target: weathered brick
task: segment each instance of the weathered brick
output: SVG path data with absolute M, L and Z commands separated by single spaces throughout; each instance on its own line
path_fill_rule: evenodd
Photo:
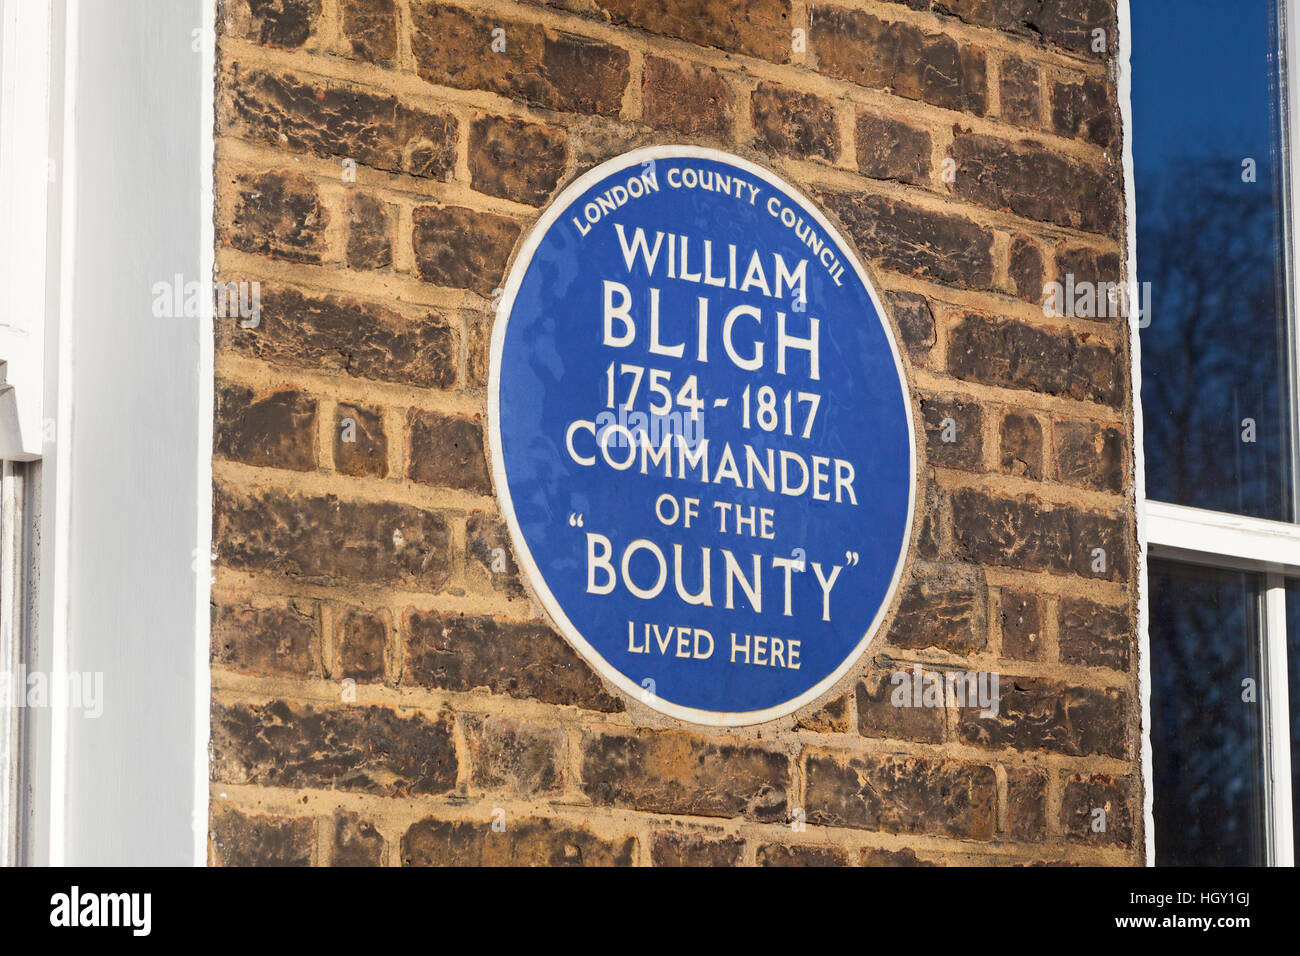
M 1014 767 L 1007 770 L 1007 800 L 1005 833 L 1008 839 L 1020 842 L 1040 842 L 1046 837 L 1046 776 L 1038 770 Z
M 787 844 L 773 843 L 759 846 L 756 852 L 756 864 L 763 867 L 841 867 L 849 865 L 845 851 L 835 847 L 804 844 Z
M 1061 829 L 1067 840 L 1105 846 L 1109 845 L 1130 846 L 1134 834 L 1132 813 L 1129 804 L 1130 783 L 1127 778 L 1102 775 L 1075 774 L 1066 779 L 1062 795 L 1060 814 Z
M 1063 662 L 1104 667 L 1124 671 L 1128 670 L 1132 637 L 1132 622 L 1127 608 L 1102 605 L 1086 599 L 1066 597 L 1061 599 L 1058 611 L 1058 638 L 1060 657 Z
M 1001 652 L 1004 657 L 1029 661 L 1042 661 L 1044 656 L 1042 617 L 1042 603 L 1038 593 L 1030 589 L 1003 589 L 1000 593 Z
M 346 258 L 348 266 L 354 269 L 388 269 L 392 264 L 394 228 L 397 214 L 396 206 L 357 190 L 350 195 Z
M 960 711 L 957 729 L 960 737 L 970 744 L 991 749 L 1014 749 L 1027 752 L 1044 751 L 1075 756 L 1100 755 L 1123 759 L 1128 756 L 1126 724 L 1127 694 L 1119 690 L 1078 687 L 1059 681 L 1003 675 L 999 682 L 999 709 L 996 715 L 986 716 L 980 710 L 967 708 Z
M 720 72 L 713 68 L 679 60 L 647 55 L 644 61 L 642 87 L 642 110 L 644 123 L 656 129 L 671 130 L 688 135 L 729 136 L 732 128 L 733 92 Z
M 450 577 L 450 535 L 447 521 L 441 514 L 401 504 L 344 501 L 332 495 L 316 496 L 269 489 L 244 489 L 220 483 L 215 492 L 214 536 L 223 565 L 236 569 L 273 572 L 310 583 L 394 585 L 431 590 L 439 590 Z
M 895 706 L 894 693 L 901 680 L 912 681 L 912 672 L 908 665 L 882 660 L 878 666 L 872 668 L 857 686 L 858 731 L 862 736 L 874 739 L 906 740 L 933 743 L 942 742 L 944 735 L 944 712 L 942 708 L 919 706 Z
M 840 153 L 838 126 L 833 103 L 815 95 L 764 82 L 759 84 L 751 96 L 751 121 L 756 134 L 755 147 L 772 153 L 800 159 L 819 157 L 834 162 Z
M 1110 147 L 1114 143 L 1116 110 L 1111 98 L 1109 82 L 1096 78 L 1085 78 L 1076 83 L 1058 81 L 1051 85 L 1051 115 L 1052 129 L 1059 134 L 1078 137 L 1103 147 Z
M 218 23 L 225 35 L 247 39 L 266 46 L 296 48 L 303 46 L 318 28 L 321 11 L 321 0 L 237 0 L 223 5 Z
M 816 194 L 842 222 L 849 237 L 863 255 L 885 270 L 977 291 L 991 289 L 993 281 L 992 231 L 960 216 L 936 212 L 908 203 L 863 192 L 839 193 L 822 190 Z
M 923 481 L 924 495 L 921 530 L 917 538 L 916 548 L 918 557 L 931 561 L 938 560 L 945 552 L 950 534 L 947 530 L 951 523 L 950 517 L 951 507 L 947 491 L 939 486 L 933 468 L 926 468 Z
M 341 0 L 340 13 L 340 27 L 343 38 L 347 43 L 353 56 L 369 62 L 382 63 L 393 61 L 397 52 L 397 15 L 394 0 Z
M 1042 426 L 1036 415 L 1011 411 L 1005 414 L 1000 424 L 1000 467 L 1003 473 L 1038 481 L 1043 477 L 1043 443 Z
M 338 811 L 334 818 L 334 834 L 330 865 L 336 867 L 377 867 L 383 864 L 385 841 L 373 822 L 352 811 Z
M 798 728 L 821 733 L 847 733 L 852 729 L 848 711 L 848 694 L 829 701 L 821 707 L 798 718 Z
M 867 87 L 888 91 L 895 95 L 975 115 L 985 115 L 987 104 L 986 62 L 983 51 L 941 33 L 932 33 L 907 22 L 883 20 L 867 12 L 836 7 L 818 7 L 811 21 L 811 49 L 816 52 L 818 67 L 823 73 Z
M 406 658 L 401 680 L 402 685 L 431 687 L 455 691 L 469 691 L 480 687 L 521 699 L 535 699 L 546 703 L 567 704 L 604 712 L 623 711 L 623 701 L 606 694 L 600 681 L 568 644 L 545 625 L 538 622 L 521 623 L 500 621 L 487 617 L 470 617 L 409 609 L 404 618 Z
M 1041 303 L 1043 299 L 1045 269 L 1042 251 L 1036 243 L 1021 236 L 1016 236 L 1011 242 L 1008 268 L 1009 292 L 1019 298 L 1029 302 Z
M 546 818 L 505 819 L 505 830 L 495 831 L 490 820 L 450 822 L 428 817 L 413 824 L 402 838 L 401 850 L 403 866 L 631 866 L 635 859 L 637 843 L 632 835 L 608 839 L 597 837 L 584 826 L 580 828 Z
M 406 477 L 420 483 L 461 489 L 490 495 L 491 488 L 483 442 L 482 423 L 472 419 L 413 408 L 408 411 L 406 423 L 408 436 Z
M 909 848 L 893 851 L 877 848 L 864 848 L 861 852 L 859 865 L 866 867 L 932 867 L 944 865 L 932 861 L 919 859 L 914 851 Z
M 467 388 L 481 389 L 486 387 L 489 379 L 491 335 L 493 320 L 492 312 L 475 309 L 466 309 L 464 313 L 467 329 L 465 369 L 465 384 Z
M 900 336 L 902 346 L 906 348 L 913 365 L 926 366 L 929 352 L 936 343 L 936 330 L 935 319 L 928 300 L 922 294 L 906 292 L 887 292 L 884 299 L 891 311 Z
M 218 455 L 247 464 L 309 472 L 316 469 L 316 439 L 317 403 L 315 399 L 301 392 L 285 389 L 259 396 L 247 387 L 219 382 L 216 397 L 216 417 L 214 451 Z
M 1009 54 L 1003 58 L 1000 65 L 1000 98 L 1002 119 L 1011 124 L 1037 130 L 1041 125 L 1041 97 L 1039 71 L 1037 64 Z
M 523 596 L 524 592 L 506 527 L 500 520 L 478 511 L 471 511 L 466 520 L 466 573 L 472 578 L 476 577 L 487 581 L 493 589 L 504 592 L 514 597 Z
M 541 26 L 494 15 L 483 16 L 430 0 L 413 0 L 410 7 L 412 50 L 418 75 L 431 83 L 463 89 L 482 89 L 550 109 L 617 116 L 629 77 L 629 57 L 627 51 L 593 39 L 550 31 Z M 504 51 L 492 50 L 494 29 L 504 30 Z
M 976 566 L 915 562 L 887 640 L 895 646 L 911 649 L 934 647 L 961 654 L 983 650 L 987 641 L 987 587 L 983 570 Z
M 315 183 L 303 175 L 283 170 L 257 173 L 238 173 L 225 180 L 220 190 L 227 198 L 221 205 L 230 209 L 229 215 L 218 216 L 218 231 L 224 242 L 241 251 L 297 262 L 318 263 L 324 258 L 327 247 L 326 229 L 330 217 L 319 196 Z
M 1014 389 L 1025 389 L 1044 394 L 1119 407 L 1125 399 L 1127 369 L 1115 350 L 1069 330 L 1037 326 L 1016 320 L 1006 320 L 967 312 L 959 317 L 949 333 L 948 369 L 957 378 Z
M 450 792 L 456 785 L 457 765 L 450 713 L 444 713 L 435 721 L 418 712 L 406 715 L 388 708 L 355 706 L 319 708 L 313 705 L 274 701 L 264 704 L 214 704 L 212 724 L 213 780 L 225 783 L 294 788 L 331 789 L 393 797 Z
M 471 786 L 483 790 L 506 792 L 511 795 L 534 795 L 559 793 L 564 787 L 564 769 L 562 759 L 565 735 L 561 728 L 542 727 L 508 716 L 472 716 L 463 719 L 469 765 Z
M 851 756 L 812 750 L 806 760 L 806 808 L 808 824 L 859 828 L 904 833 L 924 833 L 976 840 L 992 840 L 995 831 L 997 788 L 993 768 L 947 760 L 884 754 Z
M 1089 246 L 1061 242 L 1055 247 L 1056 269 L 1056 281 L 1060 286 L 1059 301 L 1055 289 L 1044 290 L 1040 299 L 1047 309 L 1067 312 L 1073 316 L 1103 320 L 1123 315 L 1125 284 L 1120 255 L 1115 251 L 1101 251 Z
M 1109 57 L 1115 38 L 1115 9 L 1112 0 L 933 0 L 932 7 L 937 12 L 948 13 L 970 23 L 1002 30 L 1041 41 L 1046 41 L 1070 51 L 1098 57 Z M 1093 51 L 1093 30 L 1105 30 L 1105 51 Z
M 926 452 L 928 464 L 976 472 L 983 472 L 983 409 L 974 400 L 951 396 L 926 396 L 921 399 L 922 420 L 926 438 Z
M 567 137 L 563 130 L 544 125 L 495 116 L 481 116 L 474 120 L 470 128 L 468 160 L 472 187 L 480 192 L 533 205 L 541 205 L 547 200 L 565 173 L 567 158 Z
M 725 743 L 684 732 L 643 732 L 639 733 L 587 733 L 582 740 L 582 787 L 596 805 L 629 807 L 652 812 L 725 817 L 743 816 L 763 822 L 776 822 L 786 819 L 790 772 L 787 756 L 750 746 Z
M 342 474 L 356 476 L 386 477 L 388 473 L 388 444 L 381 410 L 371 409 L 356 405 L 342 403 L 336 406 L 334 422 L 333 457 L 336 470 Z
M 1046 504 L 1032 495 L 1009 500 L 972 489 L 960 489 L 951 494 L 955 554 L 962 560 L 1020 569 L 1079 575 L 1118 581 L 1127 577 L 1127 533 L 1125 520 L 1114 514 Z
M 857 116 L 855 134 L 857 168 L 862 174 L 877 179 L 893 180 L 914 185 L 927 185 L 930 180 L 931 148 L 931 135 L 929 131 L 912 125 L 903 120 L 861 109 Z
M 269 605 L 256 607 L 246 604 L 215 601 L 212 608 L 212 659 L 214 664 L 231 671 L 259 676 L 310 678 L 319 676 L 321 669 L 319 661 L 320 645 L 318 608 L 313 602 L 281 597 Z
M 790 0 L 750 0 L 743 4 L 721 4 L 707 0 L 595 0 L 595 6 L 615 24 L 634 27 L 649 32 L 783 63 L 788 62 L 791 52 Z
M 1100 168 L 1027 140 L 1017 143 L 987 135 L 957 131 L 949 153 L 957 165 L 951 189 L 959 197 L 992 209 L 1052 224 L 1113 236 L 1120 235 L 1123 209 L 1121 188 L 1116 170 Z
M 655 867 L 733 867 L 739 865 L 745 844 L 742 839 L 732 836 L 712 838 L 700 833 L 661 830 L 651 833 L 651 860 Z
M 255 328 L 233 321 L 217 322 L 218 346 L 275 365 L 346 374 L 354 377 L 426 388 L 454 387 L 457 378 L 456 339 L 448 321 L 434 310 L 406 316 L 385 307 L 344 296 L 307 294 L 291 287 L 267 286 L 262 292 L 260 319 Z
M 214 865 L 228 867 L 266 866 L 287 867 L 310 867 L 315 850 L 316 824 L 315 819 L 257 814 L 247 814 L 226 805 L 215 809 L 212 814 L 209 837 Z
M 1123 487 L 1126 462 L 1123 431 L 1118 427 L 1080 420 L 1056 420 L 1053 425 L 1054 463 L 1057 480 L 1089 489 L 1119 493 Z
M 413 215 L 413 243 L 417 270 L 420 278 L 438 285 L 467 289 L 489 297 L 503 279 L 506 263 L 521 230 L 520 223 L 507 218 L 457 206 L 422 206 L 415 209 Z
M 387 610 L 347 606 L 340 611 L 335 624 L 336 660 L 334 677 L 339 678 L 350 678 L 360 681 L 383 680 L 390 627 L 390 615 Z
M 376 169 L 442 180 L 449 178 L 455 163 L 456 120 L 449 114 L 436 113 L 408 106 L 395 97 L 377 94 L 345 83 L 302 78 L 290 73 L 274 73 L 256 68 L 246 69 L 235 63 L 221 86 L 220 133 L 324 158 L 348 159 Z

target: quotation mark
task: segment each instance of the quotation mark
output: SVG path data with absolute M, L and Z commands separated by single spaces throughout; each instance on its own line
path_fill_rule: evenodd
M 859 561 L 859 554 L 856 552 L 846 551 L 846 558 L 845 565 L 846 567 L 855 566 Z
M 571 513 L 568 518 L 568 522 L 571 527 L 576 527 L 580 528 L 583 527 L 583 513 Z

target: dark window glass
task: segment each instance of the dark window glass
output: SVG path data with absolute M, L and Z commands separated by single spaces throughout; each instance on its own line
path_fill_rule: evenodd
M 1152 664 L 1151 735 L 1154 774 L 1153 807 L 1157 865 L 1253 865 L 1266 863 L 1265 819 L 1260 658 L 1260 580 L 1254 575 L 1153 560 L 1150 567 L 1150 640 Z
M 1276 5 L 1268 0 L 1140 0 L 1132 4 L 1132 91 L 1139 302 L 1150 301 L 1141 338 L 1147 496 L 1152 499 L 1278 520 L 1293 520 L 1283 224 Z

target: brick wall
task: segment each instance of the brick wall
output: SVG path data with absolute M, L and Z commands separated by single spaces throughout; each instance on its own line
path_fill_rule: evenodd
M 1110 0 L 850 0 L 814 6 L 795 0 L 551 0 L 223 0 L 219 18 L 216 166 L 218 279 L 260 283 L 261 321 L 218 320 L 216 364 L 211 861 L 222 864 L 786 864 L 1141 863 L 1129 345 L 1124 320 L 1045 317 L 1042 285 L 1063 276 L 1121 281 L 1123 206 L 1115 93 L 1115 14 Z M 714 731 L 674 723 L 604 685 L 548 624 L 513 567 L 484 456 L 486 353 L 493 301 L 516 243 L 551 196 L 580 172 L 633 146 L 673 140 L 716 146 L 766 164 L 810 194 L 842 226 L 886 295 L 917 405 L 924 523 L 891 620 L 852 675 L 820 704 L 770 726 Z M 892 707 L 890 674 L 916 665 L 1000 673 L 1000 712 Z

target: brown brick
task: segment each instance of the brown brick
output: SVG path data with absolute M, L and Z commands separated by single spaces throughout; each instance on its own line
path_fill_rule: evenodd
M 860 252 L 880 268 L 913 277 L 979 291 L 991 289 L 993 281 L 992 245 L 994 236 L 991 231 L 963 217 L 935 212 L 907 203 L 867 193 L 838 193 L 820 190 L 817 195 L 837 215 Z
M 277 598 L 271 605 L 263 607 L 214 601 L 212 609 L 212 663 L 234 672 L 264 676 L 311 678 L 320 676 L 318 608 L 313 602 Z
M 407 477 L 420 483 L 462 489 L 483 494 L 491 494 L 491 483 L 488 475 L 481 422 L 471 419 L 413 408 L 408 411 L 406 423 L 408 434 Z
M 1064 311 L 1073 316 L 1103 320 L 1123 315 L 1125 284 L 1120 257 L 1117 252 L 1103 252 L 1088 246 L 1058 243 L 1055 250 L 1057 281 L 1060 285 L 1060 301 L 1050 301 L 1045 290 L 1041 300 L 1050 309 L 1064 304 Z
M 316 823 L 314 819 L 244 813 L 228 805 L 213 810 L 209 835 L 213 865 L 227 867 L 271 866 L 280 867 L 306 867 L 311 865 L 316 843 Z
M 992 840 L 996 821 L 997 786 L 993 768 L 947 760 L 872 753 L 856 757 L 812 750 L 806 760 L 806 807 L 808 824 L 849 827 L 903 833 L 924 833 L 976 840 Z
M 799 729 L 822 733 L 847 733 L 852 729 L 848 711 L 848 694 L 827 702 L 821 707 L 798 718 Z
M 429 0 L 413 0 L 410 7 L 412 50 L 418 75 L 431 83 L 463 89 L 482 89 L 549 109 L 614 116 L 618 115 L 629 76 L 629 57 L 626 51 L 593 39 L 549 31 L 540 26 L 493 15 L 483 16 Z M 493 52 L 493 29 L 504 30 L 505 51 Z
M 269 489 L 244 489 L 220 483 L 215 492 L 214 536 L 223 565 L 236 569 L 273 572 L 311 583 L 330 585 L 357 583 L 439 590 L 450 577 L 450 531 L 443 515 L 401 504 L 343 501 L 332 495 L 316 496 Z
M 803 844 L 778 844 L 759 845 L 756 852 L 756 861 L 758 866 L 767 867 L 841 867 L 849 865 L 844 851 L 834 847 Z
M 1053 423 L 1054 464 L 1057 479 L 1066 483 L 1091 489 L 1119 493 L 1123 487 L 1126 461 L 1124 449 L 1124 434 L 1120 428 L 1081 420 L 1058 420 Z
M 895 646 L 911 649 L 934 647 L 961 654 L 983 650 L 987 640 L 987 586 L 982 568 L 971 566 L 917 562 L 913 567 L 895 618 L 888 634 L 888 641 Z
M 300 471 L 310 471 L 316 468 L 315 438 L 317 409 L 317 401 L 306 394 L 290 390 L 281 390 L 258 397 L 250 388 L 219 382 L 216 397 L 216 421 L 214 449 L 217 455 L 248 464 Z
M 257 68 L 244 69 L 236 62 L 221 87 L 219 133 L 325 158 L 349 159 L 376 169 L 441 180 L 449 179 L 455 163 L 456 120 L 449 114 L 430 112 L 405 105 L 395 97 L 376 94 L 348 84 L 314 79 L 308 81 L 290 73 L 273 73 Z
M 1010 293 L 1025 301 L 1036 303 L 1041 303 L 1043 299 L 1045 269 L 1042 251 L 1036 243 L 1021 236 L 1012 239 L 1009 254 L 1008 276 Z
M 1096 78 L 1084 78 L 1079 83 L 1055 82 L 1051 88 L 1051 113 L 1052 129 L 1059 134 L 1078 137 L 1103 147 L 1113 146 L 1115 136 L 1115 108 L 1111 98 L 1109 83 Z
M 373 823 L 354 811 L 338 811 L 334 818 L 334 837 L 330 865 L 336 867 L 377 867 L 383 864 L 385 840 Z
M 1029 661 L 1040 661 L 1044 659 L 1044 655 L 1041 599 L 1036 591 L 1029 589 L 1003 589 L 1000 593 L 1001 652 L 1003 657 Z
M 933 0 L 933 9 L 937 12 L 948 13 L 970 23 L 1002 30 L 1021 36 L 1048 42 L 1067 50 L 1099 58 L 1108 58 L 1115 42 L 1115 10 L 1112 0 Z M 1093 29 L 1106 30 L 1106 53 L 1092 53 Z
M 346 255 L 348 267 L 355 269 L 386 269 L 392 266 L 393 241 L 397 210 L 395 205 L 359 191 L 352 191 L 350 198 Z
M 388 444 L 381 411 L 350 404 L 339 404 L 335 409 L 334 426 L 333 453 L 335 469 L 344 475 L 386 477 L 388 472 Z
M 973 400 L 952 396 L 928 396 L 921 399 L 923 425 L 926 437 L 926 451 L 928 463 L 936 466 L 954 468 L 978 473 L 983 471 L 983 409 Z
M 1003 473 L 1038 481 L 1043 477 L 1043 443 L 1042 426 L 1037 417 L 1029 413 L 1007 412 L 1000 423 L 1000 467 Z
M 226 180 L 222 192 L 229 197 L 230 214 L 218 217 L 219 233 L 224 242 L 241 251 L 297 262 L 319 263 L 325 255 L 327 246 L 326 229 L 330 215 L 318 195 L 316 185 L 307 177 L 287 171 L 270 171 L 258 173 L 239 173 Z
M 1132 621 L 1127 608 L 1102 605 L 1086 599 L 1074 598 L 1062 598 L 1058 609 L 1058 636 L 1060 656 L 1062 662 L 1112 668 L 1121 671 L 1128 671 L 1132 638 Z
M 491 820 L 450 822 L 428 817 L 413 824 L 402 838 L 401 850 L 403 866 L 632 866 L 636 855 L 636 838 L 630 835 L 607 840 L 594 835 L 585 827 L 580 828 L 545 818 L 527 818 L 515 820 L 508 816 L 504 819 L 505 829 L 499 832 L 492 829 Z
M 1121 189 L 1115 169 L 1104 170 L 1027 140 L 1015 143 L 992 136 L 958 131 L 949 152 L 957 165 L 952 189 L 956 196 L 996 210 L 1060 226 L 1113 236 L 1120 235 L 1123 208 Z
M 642 112 L 645 123 L 656 129 L 672 130 L 689 136 L 704 135 L 724 138 L 729 136 L 732 128 L 733 93 L 720 72 L 712 68 L 679 60 L 647 55 L 644 61 L 642 87 Z
M 979 709 L 960 709 L 957 729 L 960 738 L 973 745 L 993 749 L 1013 749 L 1025 752 L 1044 751 L 1074 756 L 1101 755 L 1124 759 L 1128 757 L 1126 722 L 1128 696 L 1120 690 L 1078 687 L 1047 679 L 1016 677 L 1002 674 L 999 683 L 999 707 L 997 715 L 985 716 Z
M 790 0 L 751 0 L 743 4 L 722 4 L 705 0 L 595 0 L 595 5 L 616 25 L 634 27 L 648 32 L 783 63 L 788 61 L 791 54 Z
M 470 785 L 481 790 L 507 793 L 515 796 L 559 793 L 564 787 L 563 751 L 566 736 L 561 728 L 542 727 L 508 716 L 467 716 L 463 721 L 466 739 L 466 751 L 471 770 Z
M 521 597 L 525 594 L 506 527 L 503 522 L 481 512 L 471 511 L 466 520 L 466 572 L 469 577 L 486 581 L 493 589 L 504 592 L 513 597 Z
M 909 99 L 976 115 L 984 115 L 987 104 L 985 53 L 944 34 L 927 31 L 910 23 L 882 20 L 867 12 L 834 7 L 820 7 L 812 17 L 810 47 L 815 52 L 820 72 Z
M 217 24 L 225 35 L 247 39 L 265 46 L 296 48 L 303 46 L 318 29 L 321 11 L 321 0 L 243 0 L 237 3 L 223 4 Z
M 397 51 L 397 16 L 394 0 L 341 0 L 341 32 L 353 55 L 360 59 L 374 63 L 384 63 L 395 59 Z
M 651 860 L 655 867 L 733 867 L 739 865 L 745 844 L 742 839 L 730 836 L 713 839 L 698 833 L 662 830 L 651 833 Z
M 483 686 L 494 693 L 555 704 L 567 704 L 604 712 L 623 711 L 623 702 L 604 692 L 602 683 L 565 641 L 540 622 L 519 623 L 408 609 L 404 619 L 406 658 L 401 683 L 407 686 L 419 686 L 466 692 Z
M 467 309 L 464 313 L 467 330 L 465 384 L 466 388 L 481 389 L 487 386 L 489 377 L 491 334 L 493 322 L 493 312 Z
M 764 82 L 759 84 L 751 96 L 751 121 L 756 134 L 755 146 L 768 152 L 800 159 L 819 157 L 834 162 L 840 153 L 838 126 L 834 104 L 815 95 Z
M 323 709 L 312 705 L 274 701 L 264 704 L 214 704 L 212 726 L 213 780 L 226 783 L 304 789 L 342 790 L 393 797 L 450 792 L 456 785 L 457 763 L 450 714 L 444 712 L 435 722 L 417 711 L 406 715 L 385 707 L 340 706 Z
M 876 848 L 866 848 L 861 851 L 860 865 L 864 867 L 907 867 L 911 868 L 940 866 L 944 864 L 918 859 L 914 851 L 908 848 L 896 851 L 892 851 Z
M 927 364 L 928 354 L 936 343 L 936 328 L 934 316 L 928 300 L 922 294 L 906 292 L 887 292 L 884 299 L 891 311 L 901 339 L 901 345 L 906 348 L 913 364 L 920 366 Z
M 901 680 L 913 681 L 911 667 L 900 663 L 881 661 L 879 666 L 872 668 L 857 686 L 858 730 L 862 736 L 874 739 L 906 740 L 933 743 L 941 742 L 944 737 L 944 712 L 942 708 L 919 706 L 895 706 L 894 694 Z
M 922 523 L 916 546 L 918 557 L 932 561 L 939 559 L 947 551 L 947 544 L 950 534 L 947 530 L 951 523 L 950 518 L 951 507 L 947 491 L 938 485 L 934 469 L 926 468 L 922 484 L 924 488 L 924 501 L 922 511 Z
M 335 623 L 336 659 L 334 678 L 350 678 L 360 681 L 382 680 L 384 676 L 389 632 L 391 626 L 389 611 L 382 609 L 375 610 L 354 606 L 342 608 Z
M 480 116 L 471 123 L 468 160 L 472 187 L 479 192 L 534 205 L 541 205 L 547 200 L 565 173 L 567 158 L 567 137 L 563 130 L 543 125 L 494 116 Z
M 1007 784 L 1006 835 L 1008 839 L 1020 842 L 1039 842 L 1046 838 L 1046 776 L 1037 770 L 1013 767 L 1007 770 Z
M 1037 64 L 1009 55 L 1002 59 L 1000 67 L 1000 95 L 1002 119 L 1008 123 L 1037 130 L 1041 125 L 1041 100 L 1039 70 Z
M 914 185 L 928 185 L 930 178 L 931 136 L 928 130 L 916 127 L 902 120 L 861 109 L 857 115 L 855 136 L 857 167 L 862 174 L 877 179 L 893 180 Z
M 1129 803 L 1129 782 L 1127 778 L 1102 775 L 1075 774 L 1066 779 L 1062 795 L 1060 814 L 1061 829 L 1069 841 L 1105 846 L 1109 845 L 1130 846 L 1133 839 L 1133 821 Z M 1104 824 L 1104 831 L 1093 829 Z
M 1044 394 L 1119 407 L 1125 399 L 1127 370 L 1117 353 L 1110 347 L 1089 341 L 1087 337 L 1062 329 L 1041 327 L 1016 320 L 1005 320 L 967 312 L 959 316 L 949 335 L 948 369 L 957 378 L 1014 389 L 1027 389 Z
M 413 215 L 413 242 L 417 270 L 420 278 L 438 285 L 467 289 L 488 297 L 503 282 L 506 263 L 521 230 L 520 224 L 514 220 L 457 206 L 422 206 L 415 209 Z
M 582 740 L 582 787 L 598 806 L 621 806 L 653 812 L 726 817 L 743 816 L 766 823 L 786 820 L 790 772 L 787 756 L 754 747 L 724 743 L 683 732 L 644 732 L 636 733 L 587 733 Z
M 289 287 L 269 286 L 263 290 L 259 323 L 249 329 L 234 321 L 218 322 L 218 346 L 275 365 L 346 374 L 354 377 L 426 388 L 448 388 L 456 385 L 456 339 L 448 321 L 433 310 L 408 316 L 379 305 L 337 295 L 311 295 Z
M 962 560 L 1027 570 L 1079 575 L 1110 580 L 1127 579 L 1127 524 L 1114 514 L 1046 504 L 1032 495 L 1009 500 L 971 489 L 961 489 L 951 493 L 955 555 Z M 1104 555 L 1094 555 L 1094 549 L 1103 549 Z

